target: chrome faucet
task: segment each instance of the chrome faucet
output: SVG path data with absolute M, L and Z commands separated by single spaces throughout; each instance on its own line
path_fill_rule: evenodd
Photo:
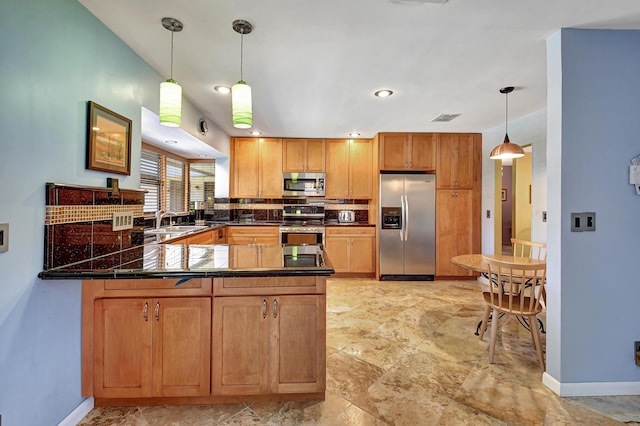
M 156 229 L 160 229 L 162 220 L 165 217 L 170 216 L 172 217 L 177 215 L 177 213 L 173 212 L 164 212 L 163 210 L 159 210 L 155 213 L 156 223 Z M 172 225 L 172 223 L 169 224 Z

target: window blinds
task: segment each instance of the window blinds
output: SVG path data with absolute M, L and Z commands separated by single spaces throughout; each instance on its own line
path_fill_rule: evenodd
M 141 158 L 141 189 L 148 191 L 145 196 L 144 212 L 155 212 L 160 210 L 160 193 L 161 171 L 161 157 L 158 153 L 148 150 L 142 149 Z

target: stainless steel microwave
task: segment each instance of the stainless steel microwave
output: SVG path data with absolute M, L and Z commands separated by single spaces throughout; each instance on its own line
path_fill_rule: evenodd
M 283 175 L 283 187 L 282 196 L 296 196 L 300 197 L 317 196 L 325 196 L 325 173 L 308 173 L 286 172 Z

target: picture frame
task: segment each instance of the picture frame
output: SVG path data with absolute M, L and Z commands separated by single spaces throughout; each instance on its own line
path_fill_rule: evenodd
M 92 101 L 88 101 L 87 151 L 86 164 L 87 169 L 119 174 L 130 175 L 131 169 L 131 120 Z
M 506 188 L 502 188 L 501 191 L 501 200 L 504 201 L 502 202 L 507 201 L 507 190 Z

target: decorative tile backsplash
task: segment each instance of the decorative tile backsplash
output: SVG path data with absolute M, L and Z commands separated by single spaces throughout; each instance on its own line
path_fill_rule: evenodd
M 45 238 L 44 270 L 85 260 L 127 248 L 144 244 L 144 191 L 137 190 L 121 189 L 117 195 L 111 193 L 110 188 L 92 187 L 46 183 Z M 133 212 L 134 219 L 133 228 L 119 231 L 112 231 L 112 215 L 117 212 Z

